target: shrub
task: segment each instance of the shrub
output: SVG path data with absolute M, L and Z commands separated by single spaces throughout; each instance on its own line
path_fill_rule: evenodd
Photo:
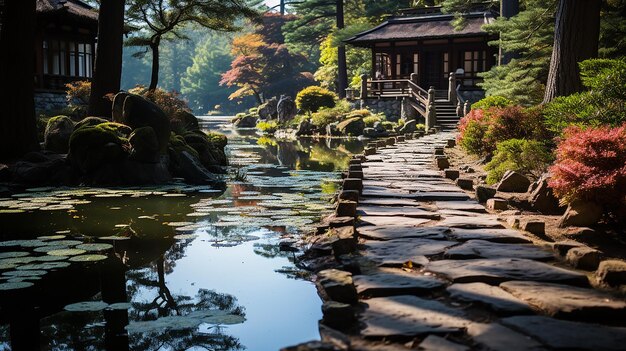
M 374 116 L 368 116 L 363 118 L 363 120 L 365 124 L 366 127 L 373 127 L 376 122 L 383 122 L 383 120 L 380 116 L 376 115 L 372 115 Z
M 501 107 L 501 108 L 513 105 L 512 101 L 506 98 L 501 96 L 493 95 L 494 96 L 489 96 L 482 99 L 475 103 L 470 107 L 473 109 L 482 109 L 484 110 L 493 107 Z
M 67 109 L 67 114 L 78 119 L 80 119 L 86 116 L 91 92 L 91 82 L 87 81 L 76 81 L 71 83 L 66 84 L 65 87 L 67 88 L 66 93 L 66 100 L 68 104 Z
M 389 131 L 393 131 L 395 126 L 393 122 L 386 121 L 382 121 L 381 124 L 385 130 Z
M 587 60 L 580 63 L 581 78 L 588 91 L 578 93 L 563 97 L 558 97 L 546 105 L 544 112 L 544 118 L 549 129 L 558 135 L 562 134 L 567 127 L 572 125 L 596 127 L 602 125 L 609 125 L 616 127 L 626 122 L 626 58 L 618 59 L 601 59 Z
M 153 102 L 163 110 L 167 116 L 171 118 L 177 112 L 181 111 L 192 112 L 187 103 L 177 91 L 166 91 L 160 88 L 158 88 L 151 93 L 145 86 L 138 85 L 134 88 L 129 90 L 129 93 L 141 95 Z
M 351 108 L 348 102 L 342 100 L 337 103 L 335 107 L 329 108 L 324 108 L 316 112 L 311 115 L 311 122 L 316 126 L 320 127 L 325 126 L 331 123 L 339 122 L 345 119 Z
M 470 112 L 460 120 L 459 129 L 459 133 L 457 139 L 461 147 L 471 154 L 481 155 L 485 153 L 485 150 L 483 140 L 488 127 L 488 118 L 484 111 L 480 109 L 470 110 Z
M 316 112 L 324 107 L 331 108 L 335 106 L 337 97 L 335 94 L 327 89 L 316 86 L 311 86 L 302 90 L 297 94 L 295 102 L 298 108 L 306 112 Z
M 426 130 L 426 126 L 423 124 L 416 124 L 415 129 L 416 127 L 416 131 L 422 131 L 422 132 Z
M 495 150 L 498 143 L 511 139 L 550 140 L 551 136 L 545 127 L 541 110 L 536 108 L 532 109 L 525 109 L 519 106 L 508 106 L 510 107 L 498 108 L 493 107 L 485 111 L 488 116 L 488 127 L 483 138 L 485 153 L 491 153 Z
M 552 156 L 548 148 L 541 142 L 535 140 L 515 139 L 511 139 L 502 142 L 497 145 L 496 151 L 491 161 L 487 164 L 485 168 L 488 172 L 486 180 L 488 184 L 498 183 L 506 171 L 511 170 L 519 172 L 530 176 L 536 179 L 543 173 L 551 161 Z
M 553 188 L 556 195 L 567 203 L 577 200 L 593 201 L 608 208 L 614 208 L 624 203 L 626 196 L 626 123 L 620 127 L 612 128 L 608 126 L 584 129 L 575 126 L 567 128 L 564 133 L 564 138 L 559 144 L 556 151 L 556 162 L 550 169 L 552 176 L 548 185 Z
M 257 123 L 256 128 L 262 132 L 270 134 L 270 133 L 274 133 L 278 128 L 278 123 L 275 121 L 261 121 Z

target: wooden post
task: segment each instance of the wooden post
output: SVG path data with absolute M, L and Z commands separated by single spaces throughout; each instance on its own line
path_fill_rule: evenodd
M 460 101 L 461 100 L 457 100 L 456 113 L 458 117 L 463 117 L 463 107 Z
M 367 74 L 362 74 L 361 77 L 361 86 L 360 97 L 362 100 L 367 98 L 368 92 L 367 93 L 368 88 L 367 84 Z
M 456 105 L 457 103 L 456 81 L 455 73 L 450 71 L 449 76 L 448 99 L 453 105 Z
M 463 114 L 463 115 L 467 115 L 470 111 L 470 106 L 469 101 L 466 101 L 464 105 Z
M 426 130 L 430 130 L 429 129 L 434 127 L 436 123 L 436 119 L 435 96 L 435 90 L 434 86 L 431 86 L 428 91 L 427 109 L 426 114 L 427 112 L 426 119 Z
M 410 78 L 411 81 L 417 85 L 419 85 L 419 78 L 417 73 L 411 73 Z

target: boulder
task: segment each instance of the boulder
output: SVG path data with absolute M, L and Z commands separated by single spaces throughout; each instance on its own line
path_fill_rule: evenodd
M 567 262 L 571 264 L 575 268 L 580 269 L 591 270 L 595 270 L 598 268 L 602 254 L 601 252 L 595 249 L 585 246 L 575 247 L 571 249 L 567 252 L 566 258 Z
M 529 179 L 525 176 L 517 172 L 513 171 L 507 171 L 502 178 L 496 187 L 497 191 L 506 192 L 513 192 L 522 193 L 527 191 L 531 183 Z
M 353 283 L 352 273 L 335 269 L 329 269 L 318 272 L 318 283 L 319 283 L 330 300 L 348 304 L 352 304 L 358 301 L 356 289 Z
M 386 130 L 380 121 L 376 121 L 373 126 L 374 131 L 377 133 L 382 134 L 386 134 L 387 131 Z
M 549 176 L 544 175 L 536 182 L 535 182 L 531 188 L 530 203 L 533 209 L 543 214 L 549 215 L 556 214 L 563 214 L 566 208 L 559 204 L 559 199 L 554 194 L 552 189 L 548 185 Z
M 296 132 L 296 136 L 312 135 L 314 133 L 315 127 L 311 122 L 309 119 L 303 119 L 298 125 Z
M 196 156 L 186 151 L 182 151 L 175 160 L 172 160 L 172 173 L 174 176 L 184 178 L 186 182 L 194 184 L 214 186 L 215 187 L 224 187 L 224 181 L 209 171 L 201 164 Z
M 109 122 L 111 122 L 103 118 L 97 117 L 87 117 L 75 124 L 74 130 L 76 130 L 83 127 L 89 126 L 91 127 L 96 126 L 100 124 Z
M 275 96 L 259 106 L 257 110 L 257 114 L 258 114 L 260 119 L 269 120 L 278 118 L 277 106 L 278 102 Z
M 477 185 L 475 189 L 476 198 L 480 203 L 484 203 L 489 199 L 493 198 L 496 194 L 497 190 L 491 187 L 481 185 Z
M 502 210 L 507 210 L 508 208 L 508 201 L 503 199 L 493 198 L 486 200 L 486 207 L 491 210 L 501 211 Z
M 459 178 L 460 174 L 461 173 L 457 170 L 448 169 L 444 170 L 444 176 L 445 178 L 453 180 L 453 181 Z
M 362 135 L 365 128 L 365 123 L 361 117 L 354 117 L 341 122 L 337 125 L 337 129 L 340 135 L 347 136 L 357 136 Z
M 473 190 L 474 185 L 473 180 L 474 179 L 468 178 L 458 178 L 455 180 L 455 184 L 462 189 L 467 190 Z
M 11 178 L 11 171 L 9 167 L 5 164 L 0 164 L 0 182 L 9 182 Z M 357 195 L 357 200 L 354 201 L 358 201 L 358 193 Z
M 240 128 L 253 128 L 256 126 L 258 119 L 256 116 L 249 114 L 238 117 L 236 117 L 232 122 L 235 127 Z
M 591 227 L 597 224 L 602 217 L 603 213 L 603 208 L 593 202 L 578 200 L 576 200 L 569 205 L 565 213 L 561 218 L 559 222 L 559 227 L 566 227 L 570 226 L 583 227 Z
M 176 111 L 170 121 L 171 130 L 175 130 L 180 132 L 185 131 L 197 131 L 200 129 L 198 119 L 192 114 L 186 111 Z
M 520 229 L 537 235 L 545 235 L 545 222 L 536 220 L 525 220 L 520 222 Z
M 69 140 L 74 128 L 74 123 L 68 116 L 60 116 L 52 117 L 47 123 L 44 134 L 44 149 L 48 151 L 64 154 L 67 153 L 69 146 Z
M 122 115 L 114 114 L 114 122 L 122 123 L 134 129 L 148 126 L 153 128 L 159 142 L 159 151 L 162 155 L 166 153 L 170 136 L 170 122 L 167 116 L 156 104 L 141 96 L 133 94 L 123 93 L 118 93 L 114 99 L 114 107 L 119 94 L 123 100 Z
M 211 137 L 205 134 L 201 131 L 187 132 L 183 137 L 185 143 L 196 151 L 199 160 L 204 167 L 215 173 L 223 173 L 221 167 L 227 165 L 227 159 L 224 150 L 225 143 L 222 147 L 222 143 L 214 142 L 209 141 L 212 139 L 218 140 L 217 137 Z M 215 133 L 211 133 L 211 135 L 219 135 L 225 139 L 225 136 Z
M 436 156 L 435 160 L 435 164 L 439 170 L 443 170 L 446 169 L 450 167 L 450 164 L 448 158 L 445 156 Z
M 611 286 L 626 285 L 626 262 L 619 260 L 607 260 L 600 262 L 596 275 L 600 282 L 607 284 Z
M 156 134 L 151 127 L 142 127 L 134 130 L 129 137 L 129 143 L 131 146 L 130 158 L 138 162 L 155 163 L 159 160 L 159 145 Z
M 415 132 L 417 130 L 416 125 L 417 125 L 417 121 L 415 120 L 410 120 L 406 122 L 405 123 L 399 130 L 398 133 L 402 134 L 411 133 Z
M 110 126 L 110 122 L 92 126 L 84 126 L 75 130 L 72 134 L 70 138 L 68 157 L 74 167 L 84 174 L 90 174 L 104 164 L 113 163 L 117 163 L 123 160 L 126 156 L 123 145 L 123 141 L 116 131 L 116 126 Z
M 64 156 L 60 155 L 46 155 L 39 153 L 41 157 L 36 160 L 22 160 L 17 162 L 10 167 L 10 178 L 13 183 L 33 185 L 38 185 L 38 186 L 50 184 L 51 185 L 66 184 L 71 183 L 73 179 L 71 167 Z
M 283 95 L 280 99 L 277 104 L 277 111 L 278 119 L 280 123 L 291 121 L 297 114 L 298 110 L 294 101 L 288 96 Z
M 112 120 L 115 121 L 122 121 L 123 119 L 123 113 L 124 103 L 125 99 L 131 94 L 122 91 L 115 95 L 112 104 Z

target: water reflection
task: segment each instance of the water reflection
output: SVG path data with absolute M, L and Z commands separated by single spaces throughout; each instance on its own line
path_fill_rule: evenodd
M 240 350 L 269 350 L 319 337 L 317 333 L 317 320 L 321 317 L 320 302 L 313 285 L 302 279 L 304 274 L 297 268 L 297 253 L 289 246 L 330 208 L 326 198 L 336 189 L 337 171 L 345 169 L 351 153 L 359 152 L 362 147 L 357 141 L 346 142 L 306 140 L 291 142 L 260 138 L 249 131 L 230 136 L 230 151 L 234 166 L 242 168 L 247 175 L 244 181 L 231 183 L 223 194 L 181 184 L 155 189 L 35 189 L 15 197 L 0 200 L 0 209 L 12 209 L 0 214 L 0 243 L 16 239 L 32 239 L 39 236 L 61 234 L 84 241 L 110 243 L 113 247 L 104 262 L 74 264 L 64 269 L 50 269 L 41 279 L 35 280 L 34 288 L 0 292 L 0 350 Z M 84 301 L 100 302 L 104 308 L 66 311 L 65 306 Z M 0 285 L 11 281 L 6 264 L 0 271 Z M 53 210 L 41 210 L 45 206 L 58 206 Z M 0 245 L 0 253 L 10 250 Z

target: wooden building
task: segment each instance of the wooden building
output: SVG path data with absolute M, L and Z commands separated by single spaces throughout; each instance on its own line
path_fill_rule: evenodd
M 35 98 L 37 110 L 48 110 L 62 108 L 65 103 L 65 84 L 79 80 L 90 80 L 93 72 L 98 22 L 98 13 L 90 6 L 78 0 L 36 0 L 37 24 L 35 45 L 36 61 L 34 81 L 36 95 Z
M 454 16 L 450 14 L 442 14 L 438 7 L 407 12 L 390 18 L 378 26 L 358 34 L 345 42 L 357 46 L 372 49 L 372 68 L 371 77 L 376 80 L 410 79 L 412 73 L 417 74 L 417 84 L 426 89 L 432 86 L 436 89 L 448 89 L 449 72 L 455 73 L 462 90 L 481 90 L 477 85 L 481 80 L 477 73 L 487 71 L 496 63 L 497 49 L 487 44 L 496 38 L 482 30 L 482 26 L 493 22 L 495 17 L 490 11 L 478 11 L 463 15 L 465 23 L 462 29 L 456 30 L 452 24 Z

